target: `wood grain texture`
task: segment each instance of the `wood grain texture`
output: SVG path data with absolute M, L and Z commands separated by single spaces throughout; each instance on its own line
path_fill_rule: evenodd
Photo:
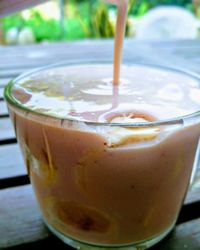
M 79 42 L 67 42 L 59 43 L 41 44 L 25 46 L 20 46 L 16 49 L 14 46 L 0 47 L 0 52 L 1 56 L 0 61 L 0 77 L 15 77 L 20 73 L 28 70 L 34 68 L 65 60 L 67 61 L 72 60 L 80 60 L 93 59 L 100 60 L 104 59 L 112 60 L 113 54 L 113 40 L 86 40 Z M 131 39 L 127 39 L 124 44 L 124 51 L 123 56 L 125 61 L 138 62 L 148 62 L 183 68 L 198 72 L 200 72 L 198 65 L 196 62 L 200 60 L 200 47 L 198 41 L 194 41 L 164 42 L 144 42 Z
M 23 58 L 38 60 L 50 57 L 55 54 L 60 55 L 67 54 L 76 56 L 79 52 L 81 58 L 89 50 L 89 54 L 86 58 L 94 54 L 106 53 L 113 54 L 113 47 L 114 41 L 111 39 L 95 39 L 91 40 L 87 40 L 68 42 L 58 42 L 42 44 L 26 45 L 18 46 L 16 50 L 16 46 L 0 46 L 1 59 L 0 60 L 0 67 L 6 67 L 8 62 L 4 59 L 9 59 L 12 66 L 14 61 L 18 62 L 17 65 L 24 64 L 23 60 L 19 60 L 19 56 L 23 56 Z M 185 57 L 189 56 L 191 52 L 199 52 L 200 48 L 199 40 L 191 40 L 157 41 L 145 41 L 133 39 L 125 39 L 124 46 L 125 54 L 129 51 L 133 52 L 143 54 L 142 50 L 137 52 L 137 48 L 148 48 L 157 49 L 176 55 L 180 55 Z M 198 54 L 192 53 L 192 56 L 198 57 Z M 31 64 L 31 60 L 26 63 Z
M 0 191 L 0 213 L 1 217 L 0 224 L 0 249 L 30 242 L 36 241 L 40 239 L 45 239 L 49 234 L 44 225 L 41 219 L 41 215 L 40 213 L 31 188 L 29 184 L 29 186 L 24 186 L 7 189 Z
M 192 250 L 199 250 L 200 248 L 200 219 L 198 219 L 182 224 L 175 228 L 172 233 L 159 244 L 157 245 L 150 249 L 152 250 L 185 250 L 183 249 Z
M 0 88 L 2 88 L 12 79 L 10 78 L 5 78 L 1 79 L 0 77 Z M 1 65 L 0 67 L 1 69 Z
M 4 89 L 2 88 L 0 88 L 0 100 L 3 100 L 3 93 Z
M 0 78 L 13 78 L 19 75 L 20 74 L 24 73 L 24 69 L 19 69 L 21 68 L 17 69 L 16 68 L 14 69 L 0 70 Z
M 8 110 L 5 102 L 4 101 L 0 101 L 0 117 L 7 115 L 8 117 Z
M 1 118 L 0 121 L 0 141 L 3 140 L 13 138 L 15 138 L 15 134 L 14 131 L 10 118 Z
M 6 179 L 18 176 L 26 175 L 27 174 L 23 159 L 18 144 L 8 145 L 0 146 L 0 181 L 6 178 Z

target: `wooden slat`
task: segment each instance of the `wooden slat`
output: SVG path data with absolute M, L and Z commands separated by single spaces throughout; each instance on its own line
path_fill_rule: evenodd
M 199 183 L 200 185 L 200 180 L 198 180 L 198 185 L 196 185 L 196 187 L 190 190 L 189 191 L 188 195 L 186 197 L 184 204 L 191 204 L 195 202 L 200 201 L 200 187 Z M 200 174 L 200 171 L 199 172 Z
M 4 76 L 10 72 L 13 74 L 13 69 L 16 74 L 16 67 L 18 72 L 23 71 L 28 67 L 32 68 L 37 66 L 41 66 L 50 63 L 57 62 L 61 60 L 70 59 L 99 58 L 97 59 L 106 58 L 112 58 L 112 54 L 113 48 L 112 49 L 113 41 L 89 41 L 91 42 L 70 44 L 70 43 L 42 46 L 33 46 L 26 53 L 19 48 L 18 50 L 13 50 L 19 55 L 12 57 L 12 61 L 10 58 L 9 53 L 6 53 L 6 49 L 2 49 L 4 63 L 0 66 L 0 70 Z M 141 58 L 154 60 L 154 62 L 164 62 L 170 64 L 169 56 L 173 56 L 173 60 L 175 55 L 175 54 L 184 60 L 188 59 L 189 53 L 191 49 L 185 52 L 185 46 L 181 51 L 177 43 L 177 45 L 167 50 L 166 51 L 166 47 L 158 46 L 155 47 L 155 43 L 151 44 L 147 43 L 139 43 L 132 40 L 126 40 L 124 48 L 124 57 L 134 60 L 141 61 Z M 194 52 L 198 50 L 194 46 L 192 56 L 198 57 L 196 56 L 199 54 Z M 24 57 L 19 62 L 18 57 L 19 56 Z M 180 65 L 182 66 L 189 62 L 185 61 Z M 10 47 L 7 50 L 13 51 Z M 9 60 L 5 63 L 6 57 Z M 96 49 L 98 45 L 98 50 Z M 180 51 L 179 53 L 176 51 Z M 167 58 L 165 57 L 167 54 Z M 178 60 L 176 57 L 176 61 Z
M 27 174 L 26 170 L 18 144 L 14 144 L 12 145 L 8 145 L 0 146 L 0 181 L 5 178 L 5 179 L 12 178 L 18 176 L 22 176 Z
M 41 242 L 51 238 L 51 235 L 44 225 L 42 221 L 41 216 L 32 191 L 30 185 L 1 190 L 0 193 L 0 212 L 1 216 L 0 227 L 0 249 L 16 246 L 39 241 Z M 186 248 L 188 249 L 195 250 L 200 249 L 200 219 L 197 219 L 177 226 L 175 230 L 163 241 L 158 245 L 152 248 L 152 250 L 182 250 Z M 47 245 L 51 245 L 53 241 L 47 241 Z
M 196 220 L 190 221 L 186 223 L 180 225 L 165 239 L 159 244 L 157 245 L 150 249 L 152 250 L 185 250 L 183 249 L 192 250 L 199 250 L 200 248 L 200 218 Z
M 188 60 L 187 55 L 186 53 L 178 54 L 174 53 L 174 51 L 170 52 L 158 47 L 144 46 L 137 47 L 135 52 L 133 48 L 125 46 L 125 50 L 124 53 L 129 56 L 127 57 L 130 59 L 135 59 L 135 61 L 139 62 L 148 63 L 152 63 L 160 65 L 164 65 L 169 67 L 180 68 L 180 69 L 194 71 L 200 73 L 200 70 L 199 65 L 191 60 Z
M 112 54 L 113 48 L 113 40 L 89 40 L 84 42 L 73 42 L 59 43 L 43 45 L 34 45 L 24 46 L 12 47 L 13 46 L 5 47 L 0 47 L 1 56 L 0 61 L 0 69 L 13 68 L 19 67 L 24 68 L 28 67 L 33 63 L 33 67 L 37 66 L 36 61 L 40 64 L 40 62 L 44 59 L 47 64 L 49 59 L 52 63 L 53 58 L 57 61 L 62 59 L 75 58 L 84 58 L 93 56 L 95 59 L 95 56 L 103 55 L 104 56 Z M 199 41 L 193 41 L 158 42 L 143 42 L 131 39 L 127 39 L 125 42 L 125 54 L 130 52 L 138 54 L 139 53 L 146 56 L 143 52 L 142 48 L 147 48 L 160 51 L 167 52 L 174 55 L 178 55 L 182 57 L 182 58 L 195 57 L 195 58 L 199 57 Z M 162 54 L 157 53 L 162 59 Z M 19 60 L 19 56 L 23 58 Z
M 32 59 L 28 57 L 26 57 L 22 58 L 23 63 L 19 63 L 18 61 L 8 59 L 7 63 L 8 67 L 7 69 L 2 69 L 0 66 L 0 77 L 2 78 L 9 77 L 14 78 L 20 74 L 29 70 L 31 70 L 35 68 L 46 66 L 60 62 L 65 61 L 77 60 L 78 62 L 81 59 L 87 58 L 88 60 L 90 59 L 94 59 L 98 58 L 98 60 L 104 60 L 106 56 L 106 58 L 112 59 L 112 54 L 107 52 L 90 53 L 92 52 L 88 50 L 85 50 L 84 53 L 65 53 L 61 51 L 59 52 L 61 53 L 52 53 L 48 55 L 49 56 L 44 58 L 38 59 Z
M 8 115 L 8 110 L 5 102 L 4 101 L 0 101 L 0 118 L 3 116 Z
M 3 98 L 3 93 L 4 89 L 2 88 L 0 88 L 0 100 L 4 99 Z
M 31 51 L 36 51 L 41 50 L 45 51 L 47 48 L 51 48 L 51 50 L 59 50 L 59 48 L 63 48 L 61 49 L 67 48 L 70 50 L 75 48 L 96 47 L 96 48 L 101 46 L 110 45 L 108 44 L 113 45 L 113 39 L 85 39 L 85 40 L 69 42 L 57 42 L 41 44 L 23 45 L 17 46 L 17 50 L 15 45 L 13 46 L 0 46 L 0 52 L 5 51 L 6 51 L 5 55 L 15 56 L 19 53 L 24 54 L 22 53 L 27 53 Z M 127 38 L 129 39 L 125 39 L 125 44 L 132 45 L 133 47 L 137 45 L 138 43 L 142 45 L 142 46 L 149 45 L 150 45 L 154 47 L 159 47 L 164 49 L 173 48 L 184 48 L 182 49 L 198 48 L 200 44 L 199 43 L 199 39 L 192 39 L 171 40 L 149 41 L 144 41 L 131 38 Z M 8 53 L 11 52 L 11 54 Z
M 5 78 L 1 79 L 0 77 L 0 88 L 1 88 L 5 87 L 7 83 L 12 79 L 10 78 Z
M 19 68 L 21 69 L 14 69 L 0 70 L 0 78 L 12 78 L 16 77 L 20 74 L 24 73 L 25 71 L 26 70 Z
M 146 44 L 151 44 L 153 46 L 165 48 L 171 48 L 175 47 L 178 48 L 182 48 L 187 49 L 188 47 L 191 48 L 196 47 L 198 48 L 200 44 L 199 43 L 199 39 L 167 39 L 153 40 L 149 41 L 147 40 L 143 41 L 139 41 L 136 39 L 129 38 L 126 40 L 134 40 L 136 44 L 137 43 L 140 42 Z
M 0 141 L 3 140 L 13 138 L 15 137 L 14 128 L 13 130 L 12 124 L 10 118 L 1 118 L 0 121 Z
M 36 204 L 35 198 L 33 194 L 30 186 L 21 186 L 23 187 L 18 187 L 10 189 L 2 190 L 0 192 L 0 213 L 1 217 L 0 226 L 0 249 L 30 242 L 36 241 L 40 239 L 45 239 L 49 234 L 44 225 L 41 219 L 40 213 Z
M 111 55 L 113 50 L 112 46 L 113 42 L 111 41 L 101 42 L 95 41 L 91 41 L 88 43 L 69 43 L 51 44 L 43 45 L 23 46 L 19 46 L 18 49 L 11 47 L 1 47 L 0 50 L 1 57 L 0 60 L 0 71 L 6 70 L 6 67 L 10 69 L 10 67 L 14 69 L 15 65 L 16 65 L 18 69 L 18 65 L 25 66 L 26 68 L 34 64 L 34 67 L 38 67 L 37 64 L 40 64 L 44 59 L 44 64 L 47 64 L 60 61 L 61 60 L 76 59 L 80 59 L 80 58 L 84 59 L 90 57 L 96 57 L 96 55 L 101 56 L 101 54 L 109 56 L 110 53 Z M 12 55 L 12 61 L 10 56 L 10 55 Z M 101 52 L 99 49 L 100 46 Z M 20 56 L 20 61 L 19 59 Z
M 112 59 L 113 47 L 113 41 L 90 41 L 85 43 L 68 43 L 53 45 L 52 44 L 44 46 L 40 45 L 36 45 L 31 47 L 23 46 L 28 51 L 23 51 L 20 46 L 18 49 L 10 47 L 0 49 L 1 54 L 0 63 L 0 77 L 14 77 L 28 69 L 30 69 L 65 60 L 74 59 L 72 60 L 91 58 L 100 60 L 107 58 Z M 195 45 L 195 46 L 191 48 L 189 46 L 187 51 L 184 46 L 180 48 L 178 47 L 179 43 L 172 46 L 167 50 L 165 45 L 164 48 L 158 43 L 139 43 L 133 40 L 126 40 L 124 48 L 124 59 L 130 61 L 145 62 L 149 62 L 171 66 L 172 61 L 174 66 L 192 70 L 200 72 L 198 65 L 192 61 L 199 58 L 199 54 L 200 48 Z M 9 56 L 15 52 L 16 56 Z M 17 60 L 20 55 L 21 61 Z M 1 60 L 5 62 L 1 64 Z

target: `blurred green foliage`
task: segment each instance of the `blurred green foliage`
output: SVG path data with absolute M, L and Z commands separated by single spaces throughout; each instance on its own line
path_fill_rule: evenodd
M 60 39 L 61 33 L 59 22 L 53 19 L 45 20 L 42 17 L 40 13 L 35 11 L 31 11 L 31 15 L 29 19 L 27 20 L 23 18 L 20 14 L 15 14 L 11 16 L 7 17 L 3 19 L 3 28 L 5 32 L 12 28 L 18 28 L 16 29 L 20 30 L 23 28 L 27 27 L 31 28 L 32 32 L 33 32 L 34 36 L 38 42 L 44 40 L 49 40 L 51 41 Z
M 109 18 L 109 14 L 111 11 L 115 12 L 116 8 L 112 6 L 104 4 L 102 0 L 65 0 L 65 14 L 64 27 L 60 26 L 60 21 L 55 19 L 51 19 L 45 20 L 39 12 L 34 10 L 30 10 L 31 12 L 30 18 L 26 19 L 20 14 L 15 14 L 11 16 L 5 17 L 3 20 L 3 29 L 7 32 L 11 28 L 16 28 L 20 30 L 25 27 L 29 27 L 32 31 L 36 41 L 48 40 L 52 41 L 64 39 L 71 40 L 85 38 L 106 38 L 113 37 L 114 33 L 114 26 L 113 21 Z M 160 4 L 173 4 L 177 5 L 184 6 L 192 10 L 192 5 L 190 0 L 129 0 L 129 9 L 128 11 L 129 15 L 141 16 L 151 8 L 156 6 Z M 127 28 L 128 31 L 128 25 Z
M 97 1 L 79 1 L 71 0 L 66 7 L 66 13 L 65 28 L 66 32 L 64 37 L 67 39 L 72 39 L 88 37 L 91 38 L 99 38 L 104 37 L 102 38 L 112 37 L 114 33 L 114 30 L 111 23 L 109 18 L 108 7 L 101 2 Z
M 192 10 L 192 1 L 190 0 L 130 0 L 132 3 L 132 7 L 130 11 L 130 15 L 131 14 L 135 15 L 140 16 L 144 15 L 148 10 L 159 5 L 170 5 L 183 6 L 187 8 L 188 9 Z
M 30 18 L 28 20 L 24 18 L 20 13 L 10 16 L 3 18 L 3 28 L 5 32 L 12 28 L 16 28 L 20 31 L 22 28 L 27 27 L 31 28 L 32 31 L 36 40 L 37 41 L 48 40 L 52 41 L 64 39 L 72 40 L 73 39 L 79 39 L 88 37 L 93 38 L 108 37 L 112 37 L 114 33 L 114 30 L 109 19 L 108 8 L 106 5 L 101 2 L 97 1 L 83 1 L 69 0 L 66 5 L 66 13 L 64 23 L 64 32 L 62 29 L 59 20 L 51 19 L 45 20 L 39 12 L 34 10 L 30 10 L 31 12 Z

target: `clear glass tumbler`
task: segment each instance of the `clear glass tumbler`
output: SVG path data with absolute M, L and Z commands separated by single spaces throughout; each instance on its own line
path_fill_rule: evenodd
M 31 182 L 45 222 L 49 229 L 66 243 L 78 249 L 96 249 L 100 248 L 127 249 L 145 249 L 157 243 L 171 231 L 175 224 L 192 176 L 197 166 L 198 143 L 200 134 L 200 111 L 184 116 L 166 120 L 127 124 L 123 123 L 95 122 L 88 122 L 59 118 L 26 108 L 23 104 L 19 104 L 13 96 L 13 89 L 16 83 L 33 74 L 38 74 L 45 69 L 41 69 L 36 71 L 23 75 L 10 82 L 5 89 L 5 96 L 17 138 L 21 148 Z M 155 140 L 143 142 L 143 146 L 131 146 L 125 149 L 107 147 L 102 134 L 114 128 L 130 128 L 134 130 L 159 129 L 159 135 Z M 188 73 L 183 73 L 196 81 L 200 81 L 198 77 Z M 49 70 L 55 67 L 66 66 L 66 71 L 68 63 L 44 68 Z

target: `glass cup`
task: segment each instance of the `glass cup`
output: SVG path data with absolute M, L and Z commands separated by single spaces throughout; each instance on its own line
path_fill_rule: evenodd
M 120 124 L 105 122 L 87 122 L 70 119 L 61 119 L 25 108 L 16 101 L 12 94 L 13 85 L 31 75 L 39 74 L 44 68 L 20 76 L 8 84 L 5 90 L 5 97 L 18 141 L 22 151 L 30 179 L 46 225 L 51 231 L 66 243 L 78 249 L 96 249 L 100 248 L 127 249 L 146 249 L 160 241 L 171 231 L 174 226 L 191 180 L 198 165 L 197 159 L 199 154 L 198 145 L 200 133 L 200 113 L 196 112 L 186 116 L 155 122 Z M 159 129 L 159 136 L 154 140 L 147 140 L 142 147 L 132 146 L 125 149 L 107 147 L 102 135 L 112 129 L 129 128 L 137 130 Z M 189 77 L 199 82 L 200 78 L 190 73 L 181 72 Z M 66 63 L 48 67 L 44 70 L 58 67 L 72 65 Z

